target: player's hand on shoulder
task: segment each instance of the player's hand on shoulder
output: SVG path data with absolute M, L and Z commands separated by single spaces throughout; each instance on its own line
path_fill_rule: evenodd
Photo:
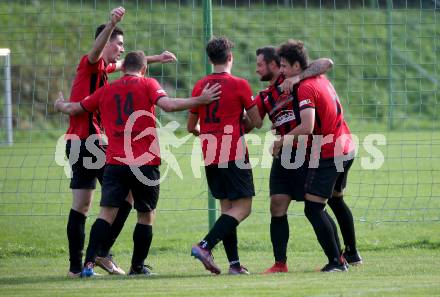
M 293 86 L 299 82 L 300 80 L 299 74 L 295 76 L 288 78 L 286 78 L 280 86 L 282 92 L 287 93 L 291 93 L 293 90 Z
M 54 110 L 58 112 L 59 110 L 60 112 L 60 106 L 64 104 L 65 102 L 63 95 L 64 94 L 60 91 L 58 95 L 58 97 L 54 103 Z
M 164 51 L 159 55 L 161 64 L 162 63 L 170 63 L 178 61 L 174 53 L 168 51 Z
M 122 7 L 117 7 L 112 10 L 110 14 L 110 19 L 112 23 L 113 24 L 115 25 L 122 20 L 125 14 L 125 9 Z
M 218 83 L 214 83 L 216 84 L 211 85 L 208 83 L 204 88 L 202 91 L 201 95 L 199 98 L 200 103 L 203 104 L 208 104 L 219 99 L 220 98 L 221 90 L 220 91 L 221 85 Z

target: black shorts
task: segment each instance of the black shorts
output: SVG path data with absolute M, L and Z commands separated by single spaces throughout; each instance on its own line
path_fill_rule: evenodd
M 269 186 L 270 192 L 270 196 L 278 194 L 285 194 L 290 196 L 292 200 L 300 201 L 304 201 L 304 187 L 307 174 L 307 165 L 308 165 L 306 161 L 299 167 L 295 169 L 287 169 L 282 166 L 282 158 L 274 158 L 272 164 L 270 175 Z M 290 162 L 293 163 L 295 159 L 295 152 L 293 152 Z
M 115 207 L 119 208 L 126 198 L 130 190 L 131 190 L 134 201 L 134 208 L 140 212 L 149 212 L 155 209 L 158 201 L 160 188 L 159 184 L 154 186 L 149 186 L 144 184 L 137 178 L 128 165 L 108 165 L 105 166 L 103 178 L 102 191 L 100 206 Z M 151 180 L 160 180 L 160 172 L 158 166 L 150 166 L 147 165 L 138 167 L 144 176 Z
M 221 166 L 226 168 L 222 168 L 217 164 L 212 164 L 205 167 L 206 176 L 209 188 L 214 198 L 219 199 L 225 199 L 234 200 L 242 198 L 255 196 L 255 193 L 253 181 L 252 169 L 240 169 L 234 161 L 229 161 L 226 166 Z
M 348 172 L 353 162 L 353 159 L 349 160 L 343 162 L 343 172 L 338 172 L 335 164 L 334 159 L 323 159 L 325 160 L 320 160 L 318 168 L 309 168 L 308 171 L 305 186 L 305 191 L 306 193 L 329 199 L 333 196 L 333 191 L 341 192 L 345 189 L 347 181 Z
M 71 154 L 72 150 L 72 140 L 67 140 L 66 145 L 66 155 L 69 160 L 70 165 L 72 170 L 72 177 L 70 183 L 70 189 L 95 189 L 97 180 L 102 184 L 103 173 L 104 169 L 105 157 L 105 151 L 104 147 L 95 142 L 95 144 L 100 150 L 104 152 L 104 158 L 102 166 L 99 166 L 99 168 L 93 169 L 89 169 L 84 166 L 84 158 L 91 158 L 92 163 L 97 163 L 97 156 L 94 154 L 88 151 L 85 145 L 86 140 L 77 140 L 81 143 L 77 146 L 75 144 L 75 148 L 79 147 L 79 153 L 77 161 L 75 155 L 77 154 Z

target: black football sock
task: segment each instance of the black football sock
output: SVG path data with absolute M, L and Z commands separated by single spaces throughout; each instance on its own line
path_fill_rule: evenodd
M 339 251 L 334 236 L 334 232 L 331 224 L 327 216 L 324 211 L 325 204 L 310 201 L 306 200 L 304 212 L 306 216 L 312 225 L 318 240 L 326 255 L 330 263 L 339 263 Z
M 102 219 L 98 218 L 92 226 L 90 233 L 89 243 L 87 249 L 86 253 L 85 264 L 89 262 L 95 262 L 95 259 L 98 252 L 102 247 L 102 244 L 107 241 L 110 236 L 111 229 L 111 225 L 106 221 Z
M 339 251 L 340 251 L 340 255 L 342 252 L 342 250 L 338 233 L 338 230 L 336 225 L 333 219 L 325 209 L 324 211 L 328 219 L 332 226 L 336 243 Z
M 226 255 L 231 266 L 240 268 L 240 263 L 238 253 L 238 245 L 237 232 L 237 228 L 234 228 L 234 229 L 222 239 Z
M 134 230 L 133 235 L 133 241 L 134 245 L 132 259 L 131 261 L 132 269 L 139 271 L 144 264 L 144 262 L 148 255 L 152 240 L 153 236 L 152 227 L 151 225 L 146 225 L 137 223 Z
M 212 228 L 200 244 L 204 248 L 212 249 L 220 241 L 235 228 L 237 227 L 239 223 L 234 217 L 224 214 L 222 214 L 217 220 Z
M 71 209 L 69 214 L 67 226 L 67 235 L 69 247 L 69 256 L 70 266 L 69 271 L 76 273 L 81 272 L 82 268 L 82 261 L 84 245 L 85 237 L 85 228 L 86 216 L 81 213 Z
M 356 246 L 356 239 L 354 223 L 353 217 L 351 211 L 343 199 L 343 197 L 333 197 L 328 200 L 328 204 L 334 213 L 339 225 L 343 239 L 346 251 L 348 254 L 357 253 Z
M 125 201 L 122 205 L 118 210 L 117 214 L 113 223 L 111 227 L 111 237 L 109 237 L 109 241 L 105 243 L 103 243 L 102 250 L 103 251 L 100 251 L 99 255 L 103 257 L 107 256 L 110 252 L 111 247 L 112 247 L 123 228 L 126 221 L 131 211 L 132 207 L 132 206 L 129 202 Z
M 286 262 L 287 258 L 286 251 L 289 238 L 289 227 L 287 215 L 279 217 L 272 217 L 270 225 L 270 233 L 273 250 L 274 257 L 276 262 Z

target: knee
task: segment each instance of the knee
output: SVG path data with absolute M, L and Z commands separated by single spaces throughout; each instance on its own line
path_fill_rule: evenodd
M 270 205 L 270 209 L 272 217 L 274 216 L 279 217 L 287 214 L 287 211 L 289 206 L 291 202 L 291 196 L 284 194 L 277 194 L 271 196 Z
M 272 200 L 271 201 L 270 208 L 270 212 L 272 217 L 278 217 L 283 216 L 287 214 L 287 208 L 282 204 L 276 201 Z
M 333 211 L 334 209 L 335 208 L 339 208 L 344 204 L 343 197 L 341 196 L 333 195 L 333 197 L 327 201 L 327 203 L 330 207 Z
M 238 209 L 231 209 L 231 212 L 228 214 L 234 217 L 238 222 L 241 222 L 247 218 L 251 213 L 251 209 L 250 205 L 249 207 L 245 206 L 247 207 L 242 207 Z
M 155 210 L 148 212 L 138 212 L 138 223 L 144 225 L 153 225 L 155 216 Z
M 309 201 L 305 200 L 304 203 L 304 213 L 307 218 L 311 218 L 310 217 L 312 213 L 313 212 L 311 206 L 310 208 L 310 204 Z
M 226 213 L 232 209 L 232 205 L 229 203 L 230 204 L 226 203 L 221 203 L 221 213 Z
M 324 209 L 325 205 L 325 204 L 320 203 L 311 201 L 305 200 L 304 205 L 305 203 L 304 212 L 305 216 L 309 219 L 316 213 Z
M 283 216 L 287 214 L 287 211 L 284 209 L 279 207 L 273 206 L 271 204 L 270 212 L 272 217 L 279 217 Z
M 251 206 L 247 207 L 243 209 L 242 209 L 241 213 L 241 217 L 240 221 L 242 221 L 248 217 L 251 213 L 251 207 L 249 207 Z
M 106 221 L 107 222 L 111 225 L 112 225 L 114 221 L 118 211 L 118 208 L 108 207 L 101 207 L 98 217 L 99 218 Z
M 339 198 L 333 197 L 327 201 L 327 203 L 329 206 L 329 207 L 333 209 L 336 204 L 337 206 Z
M 93 191 L 91 190 L 75 190 L 77 189 L 73 190 L 73 194 L 72 209 L 85 215 L 87 215 L 88 212 L 91 206 L 93 195 Z
M 87 215 L 89 211 L 91 204 L 84 201 L 80 202 L 78 202 L 74 201 L 72 209 L 73 209 L 78 212 L 84 214 L 82 215 Z
M 332 196 L 332 197 L 336 198 L 340 198 L 340 200 L 343 196 L 343 192 L 341 191 L 342 192 L 337 191 L 333 191 Z

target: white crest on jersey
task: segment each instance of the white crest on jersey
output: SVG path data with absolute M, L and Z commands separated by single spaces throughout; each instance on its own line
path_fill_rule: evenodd
M 302 100 L 299 104 L 299 107 L 301 107 L 307 104 L 310 104 L 311 102 L 311 100 L 309 99 L 304 99 L 306 100 Z
M 293 111 L 294 110 L 282 110 L 275 116 L 275 120 L 274 125 L 276 127 L 282 126 L 281 125 L 294 120 L 296 119 L 295 115 Z

